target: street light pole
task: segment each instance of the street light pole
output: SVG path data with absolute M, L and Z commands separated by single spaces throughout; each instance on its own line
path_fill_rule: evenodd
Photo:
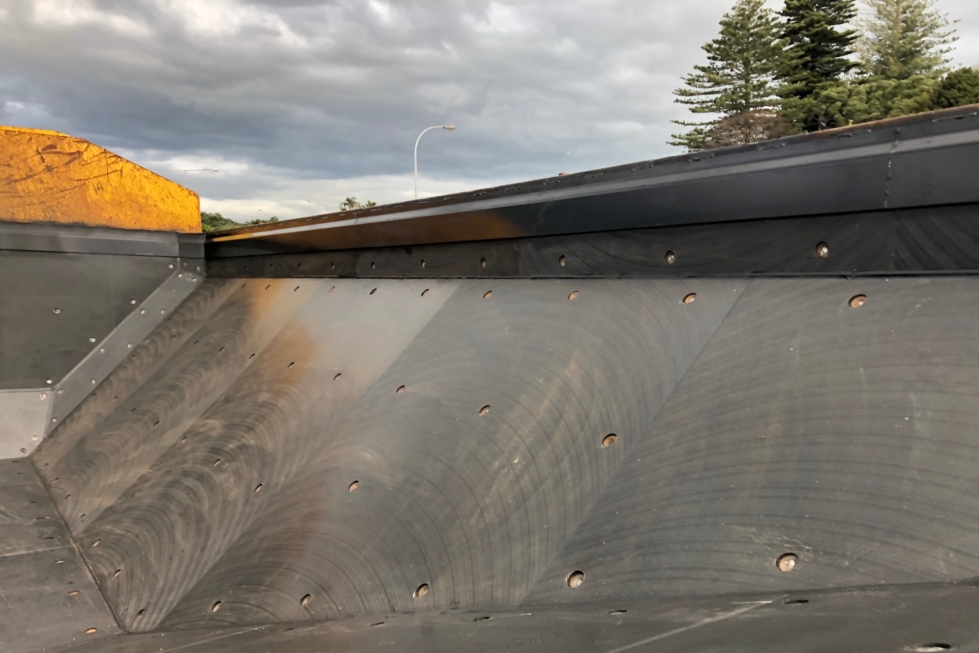
M 456 126 L 450 125 L 444 125 L 440 126 L 434 126 L 426 128 L 421 132 L 416 140 L 414 151 L 414 181 L 415 199 L 418 200 L 418 161 L 417 157 L 418 145 L 422 136 L 428 131 L 434 129 L 444 129 L 450 131 L 454 130 Z

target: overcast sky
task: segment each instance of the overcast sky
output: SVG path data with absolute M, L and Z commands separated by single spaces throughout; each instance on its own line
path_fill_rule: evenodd
M 691 66 L 702 61 L 701 44 L 715 36 L 718 21 L 734 0 L 541 0 L 514 2 L 478 0 L 396 2 L 375 0 L 0 0 L 0 123 L 53 129 L 84 137 L 200 192 L 203 210 L 219 211 L 238 220 L 277 215 L 283 219 L 335 210 L 346 195 L 386 203 L 412 198 L 412 151 L 418 131 L 430 125 L 455 124 L 456 132 L 430 131 L 420 145 L 420 191 L 432 195 L 664 156 L 680 151 L 665 144 L 671 132 L 670 119 L 685 116 L 670 94 Z M 979 0 L 938 0 L 940 7 L 959 20 L 956 64 L 979 65 Z M 219 172 L 182 172 L 213 167 Z

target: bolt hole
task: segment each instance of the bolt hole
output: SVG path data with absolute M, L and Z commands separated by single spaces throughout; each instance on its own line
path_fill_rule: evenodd
M 786 573 L 794 570 L 798 562 L 798 556 L 793 553 L 785 553 L 776 560 L 776 565 L 779 570 Z
M 372 295 L 376 294 L 377 288 L 373 288 L 370 292 L 369 294 Z
M 68 592 L 68 596 L 76 596 L 80 593 L 79 590 L 73 590 Z
M 352 492 L 356 490 L 357 489 L 359 485 L 359 481 L 355 479 L 348 487 L 348 492 Z
M 487 299 L 491 297 L 493 293 L 491 290 L 484 293 L 483 298 L 483 299 Z
M 482 258 L 480 264 L 482 268 L 486 268 L 487 266 L 487 260 L 484 258 Z
M 86 630 L 85 629 L 85 634 L 93 634 L 97 633 L 97 629 L 95 628 L 90 628 Z
M 219 458 L 214 461 L 212 466 L 217 467 L 221 463 L 221 459 Z
M 337 373 L 333 378 L 334 381 L 338 380 L 341 376 L 341 373 Z
M 221 605 L 221 601 L 218 601 L 213 604 L 211 608 L 211 612 L 214 613 L 218 611 L 220 609 Z
M 333 293 L 335 291 L 336 287 L 334 286 L 332 286 L 328 292 L 331 293 Z
M 568 300 L 572 301 L 576 299 L 578 295 L 578 291 L 572 291 L 568 296 Z
M 610 610 L 609 615 L 615 615 L 624 614 L 628 612 L 628 610 L 626 609 L 616 609 L 611 611 Z
M 414 591 L 413 596 L 415 598 L 421 598 L 428 594 L 430 589 L 429 584 L 422 584 Z
M 567 579 L 567 584 L 570 588 L 575 589 L 579 587 L 583 584 L 585 576 L 582 571 L 575 571 L 571 573 Z
M 404 392 L 406 388 L 406 386 L 402 385 L 396 389 L 396 394 L 400 394 Z
M 696 293 L 691 293 L 683 297 L 682 304 L 687 305 L 691 304 L 695 301 L 697 296 Z
M 295 363 L 296 362 L 290 362 L 288 366 L 290 369 L 294 367 Z
M 263 487 L 263 484 L 259 484 L 254 488 L 254 492 L 257 493 L 261 491 Z
M 824 242 L 820 242 L 815 249 L 815 253 L 818 258 L 827 258 L 830 252 L 829 248 L 828 243 Z
M 605 436 L 602 440 L 602 448 L 606 448 L 610 446 L 615 442 L 617 438 L 616 434 L 610 434 Z
M 379 622 L 370 624 L 371 627 L 374 627 L 384 625 L 385 622 L 381 621 L 383 622 Z
M 858 308 L 864 305 L 867 300 L 867 296 L 862 294 L 852 297 L 849 301 L 849 306 L 852 308 Z
M 486 405 L 480 409 L 478 415 L 483 416 L 489 412 L 490 410 L 490 405 Z
M 785 605 L 790 605 L 805 604 L 809 603 L 809 600 L 805 599 L 793 599 L 784 602 Z
M 308 593 L 301 598 L 300 603 L 301 606 L 304 607 L 309 603 L 311 597 Z
M 100 540 L 98 539 L 96 540 L 95 540 L 91 546 L 93 548 L 95 548 L 99 546 L 100 542 Z
M 905 647 L 905 650 L 914 653 L 938 653 L 953 649 L 953 646 L 947 643 L 935 642 L 937 643 L 927 643 L 910 646 Z
M 112 576 L 113 580 L 114 579 L 118 577 L 121 574 L 122 570 L 120 569 L 116 569 Z
M 421 268 L 425 268 L 426 267 L 426 263 L 424 259 L 423 258 L 420 262 L 420 266 Z
M 254 353 L 253 353 L 249 356 L 249 360 L 250 359 L 254 358 L 256 354 Z
M 566 265 L 566 259 L 563 255 L 559 257 L 559 263 L 561 267 L 565 267 Z
M 294 292 L 298 291 L 300 287 L 298 284 L 294 289 Z
M 269 285 L 267 285 L 265 289 L 267 290 L 270 289 L 271 285 L 270 283 Z
M 483 616 L 473 619 L 474 622 L 486 621 L 491 619 L 491 616 Z
M 142 609 L 138 611 L 136 615 L 137 618 L 142 617 L 145 613 L 145 609 Z
M 428 289 L 426 289 L 422 291 L 421 296 L 424 297 L 431 291 Z

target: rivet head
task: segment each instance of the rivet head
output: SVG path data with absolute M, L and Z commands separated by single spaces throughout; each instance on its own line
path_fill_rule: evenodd
M 311 597 L 308 593 L 302 597 L 300 601 L 300 605 L 304 607 L 309 603 Z
M 798 562 L 798 556 L 793 553 L 785 553 L 776 560 L 776 565 L 779 570 L 786 573 L 794 570 Z
M 52 311 L 56 314 L 60 314 L 60 308 L 56 308 Z
M 105 353 L 105 349 L 104 348 L 100 348 L 100 354 L 104 354 Z
M 40 399 L 43 400 L 47 398 L 47 393 L 40 393 L 39 396 Z
M 50 384 L 49 385 L 53 383 L 53 380 L 49 378 L 47 379 L 46 380 L 46 384 Z
M 828 257 L 830 252 L 828 243 L 822 242 L 816 246 L 815 251 L 816 256 L 824 259 Z
M 852 308 L 858 308 L 862 306 L 866 303 L 867 299 L 866 295 L 861 295 L 853 296 L 849 301 L 849 306 Z
M 485 292 L 483 296 L 484 299 L 487 299 L 491 297 L 493 293 L 492 292 L 490 289 L 489 291 Z
M 579 588 L 583 584 L 585 576 L 582 571 L 576 571 L 568 576 L 567 582 L 568 586 L 573 589 Z
M 665 257 L 665 261 L 668 265 L 672 265 L 676 262 L 676 257 L 675 253 L 671 250 L 666 253 Z
M 39 439 L 37 435 L 32 435 L 31 438 L 31 440 L 36 442 Z
M 355 491 L 358 487 L 359 485 L 359 481 L 355 480 L 348 486 L 348 491 L 351 492 Z
M 133 305 L 135 305 L 137 300 L 133 299 L 129 302 Z
M 481 266 L 482 268 L 486 268 L 487 266 L 487 262 L 485 258 L 481 259 Z
M 431 291 L 428 289 L 426 289 L 422 291 L 421 296 L 424 297 Z
M 61 395 L 64 394 L 64 390 L 62 389 L 58 389 L 57 394 Z
M 482 407 L 479 411 L 479 415 L 482 416 L 486 414 L 490 411 L 490 405 L 487 405 Z
M 559 257 L 559 263 L 561 267 L 565 267 L 566 265 L 566 259 L 563 255 Z
M 97 633 L 97 629 L 95 628 L 89 628 L 85 630 L 85 634 L 93 634 Z
M 68 592 L 68 596 L 77 596 L 80 592 L 77 590 L 73 590 Z
M 692 304 L 696 299 L 697 296 L 696 293 L 690 293 L 683 298 L 682 303 L 686 305 Z
M 89 340 L 90 343 L 94 343 L 96 342 L 96 338 L 92 337 L 90 337 Z
M 905 651 L 912 653 L 940 653 L 951 650 L 954 648 L 951 644 L 938 642 L 934 642 L 907 646 L 905 647 Z
M 576 299 L 578 296 L 578 291 L 572 291 L 568 296 L 568 300 L 572 301 Z
M 145 309 L 141 309 L 140 312 L 141 315 L 144 315 L 146 313 Z
M 423 258 L 420 262 L 420 266 L 421 268 L 425 268 L 426 267 L 426 263 L 424 259 Z
M 134 346 L 130 343 L 128 345 L 127 343 L 127 348 L 130 349 Z
M 169 264 L 168 268 L 171 269 L 175 268 L 173 264 Z
M 405 385 L 401 385 L 396 389 L 396 393 L 399 394 L 403 393 L 405 391 L 406 387 Z
M 421 598 L 428 594 L 430 589 L 428 584 L 422 584 L 414 591 L 413 596 L 415 598 Z
M 97 383 L 96 379 L 92 379 L 91 382 L 92 385 L 96 385 Z
M 615 442 L 617 438 L 616 434 L 607 434 L 602 440 L 602 448 L 606 448 L 610 446 Z
M 220 609 L 221 603 L 221 601 L 217 601 L 212 605 L 211 610 L 212 613 L 216 612 Z

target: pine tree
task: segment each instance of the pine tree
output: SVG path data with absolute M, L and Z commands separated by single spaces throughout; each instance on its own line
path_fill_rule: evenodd
M 950 45 L 957 40 L 947 16 L 934 9 L 935 0 L 864 0 L 866 9 L 860 22 L 862 35 L 857 44 L 861 63 L 866 73 L 876 79 L 903 80 L 916 75 L 926 75 L 937 78 L 948 70 Z
M 842 77 L 858 66 L 850 57 L 854 53 L 853 45 L 857 38 L 857 31 L 844 28 L 857 14 L 855 0 L 787 0 L 781 14 L 784 19 L 783 33 L 785 49 L 784 63 L 779 72 L 779 78 L 782 83 L 783 111 L 804 131 L 815 131 L 826 127 L 820 116 L 822 109 L 815 102 L 812 96 L 834 90 L 833 86 L 839 84 Z
M 731 11 L 723 16 L 718 37 L 701 47 L 707 54 L 708 64 L 694 66 L 694 72 L 683 78 L 686 87 L 675 90 L 676 102 L 690 107 L 690 111 L 696 114 L 713 114 L 721 117 L 701 122 L 675 120 L 675 124 L 694 128 L 685 134 L 674 134 L 671 144 L 695 151 L 711 147 L 710 131 L 723 118 L 750 112 L 772 112 L 778 103 L 772 80 L 780 62 L 779 27 L 776 15 L 764 6 L 764 0 L 738 0 Z

